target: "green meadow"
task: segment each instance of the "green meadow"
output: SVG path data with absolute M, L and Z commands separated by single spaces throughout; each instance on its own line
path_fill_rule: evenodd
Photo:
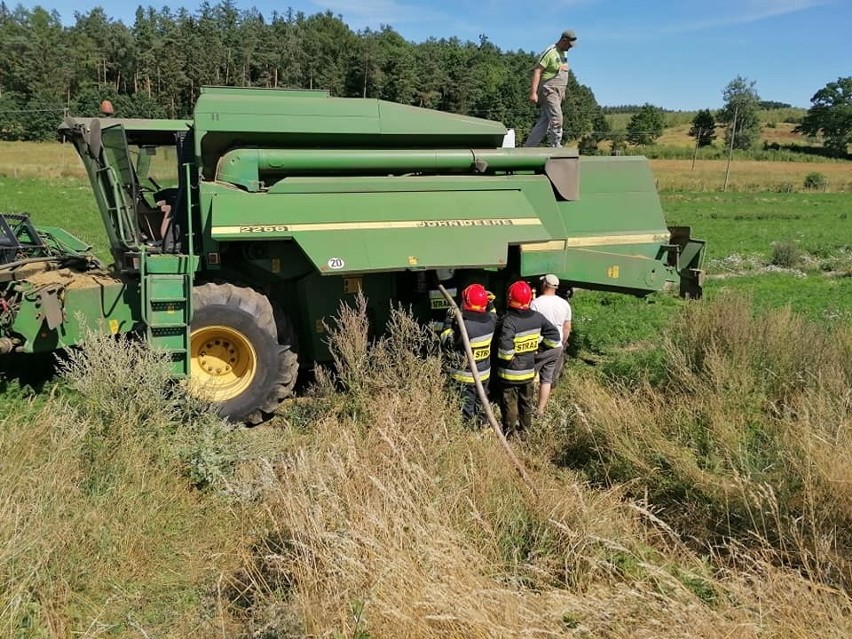
M 88 180 L 77 178 L 51 178 L 47 179 L 0 177 L 0 211 L 7 213 L 29 213 L 35 224 L 46 226 L 58 226 L 66 229 L 83 241 L 91 245 L 100 258 L 108 258 L 109 250 L 103 225 L 94 200 Z

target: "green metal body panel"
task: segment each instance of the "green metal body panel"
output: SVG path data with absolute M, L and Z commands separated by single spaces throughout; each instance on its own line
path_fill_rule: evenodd
M 135 283 L 127 282 L 103 272 L 78 273 L 68 268 L 38 273 L 8 287 L 7 293 L 14 294 L 20 306 L 14 320 L 6 332 L 7 336 L 15 338 L 19 344 L 18 351 L 28 353 L 50 351 L 77 345 L 87 332 L 116 334 L 128 332 L 139 326 L 141 320 L 139 290 Z M 48 308 L 52 305 L 59 309 L 62 321 L 51 328 Z
M 90 252 L 92 247 L 67 231 L 59 227 L 40 227 L 38 229 L 40 233 L 44 234 L 61 244 L 66 252 L 82 254 Z
M 517 188 L 507 188 L 504 182 L 491 182 L 496 188 L 488 189 L 488 180 L 465 178 L 397 178 L 394 190 L 381 191 L 377 183 L 374 190 L 367 190 L 359 178 L 345 179 L 335 178 L 326 184 L 332 190 L 300 192 L 291 183 L 289 191 L 253 194 L 214 184 L 202 193 L 202 209 L 207 212 L 211 237 L 218 241 L 254 241 L 264 239 L 294 239 L 320 272 L 357 273 L 390 271 L 417 268 L 506 266 L 508 246 L 514 243 L 545 240 L 551 237 L 525 194 Z M 536 177 L 529 176 L 525 179 L 534 190 Z
M 196 152 L 205 179 L 211 179 L 221 156 L 234 147 L 238 137 L 240 147 L 293 148 L 461 148 L 498 147 L 507 131 L 501 123 L 376 100 L 332 98 L 325 92 L 289 91 L 258 89 L 217 88 L 203 88 L 194 110 Z
M 522 245 L 522 275 L 551 272 L 557 274 L 560 278 L 583 286 L 631 292 L 648 292 L 661 289 L 665 283 L 678 281 L 678 269 L 666 260 L 671 233 L 667 227 L 648 162 L 644 158 L 628 157 L 610 158 L 592 157 L 583 159 L 581 166 L 580 198 L 574 202 L 557 204 L 564 227 L 555 233 L 548 243 Z

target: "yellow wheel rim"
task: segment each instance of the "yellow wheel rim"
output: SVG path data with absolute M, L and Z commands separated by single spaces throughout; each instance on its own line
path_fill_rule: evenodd
M 216 402 L 223 402 L 239 396 L 251 385 L 257 373 L 257 354 L 248 339 L 239 331 L 228 327 L 215 325 L 191 331 L 191 367 L 192 387 L 206 398 Z

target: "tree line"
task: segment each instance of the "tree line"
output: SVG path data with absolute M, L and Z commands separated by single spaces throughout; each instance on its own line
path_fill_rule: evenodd
M 523 139 L 535 120 L 535 107 L 528 102 L 530 74 L 538 56 L 535 52 L 503 51 L 482 35 L 477 43 L 453 38 L 410 43 L 390 27 L 354 32 L 340 17 L 328 12 L 308 15 L 290 10 L 267 17 L 255 9 L 239 10 L 232 0 L 202 4 L 197 12 L 138 6 L 131 26 L 110 18 L 101 7 L 75 15 L 74 24 L 64 27 L 57 12 L 0 3 L 0 135 L 3 139 L 50 139 L 64 110 L 76 116 L 96 115 L 102 99 L 111 99 L 119 117 L 188 117 L 203 85 L 324 89 L 336 96 L 378 98 L 395 102 L 502 121 Z M 603 117 L 592 90 L 571 76 L 566 105 L 565 135 L 576 140 L 593 131 L 596 116 Z

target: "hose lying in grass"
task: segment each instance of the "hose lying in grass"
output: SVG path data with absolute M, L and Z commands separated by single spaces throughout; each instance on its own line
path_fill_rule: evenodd
M 514 453 L 492 411 L 491 406 L 480 378 L 461 311 L 452 297 L 442 285 L 438 283 L 438 289 L 450 305 L 458 324 L 465 350 L 466 358 L 474 380 L 478 396 L 486 414 L 487 418 L 507 455 L 524 482 L 534 495 L 539 496 L 536 488 L 525 469 Z

